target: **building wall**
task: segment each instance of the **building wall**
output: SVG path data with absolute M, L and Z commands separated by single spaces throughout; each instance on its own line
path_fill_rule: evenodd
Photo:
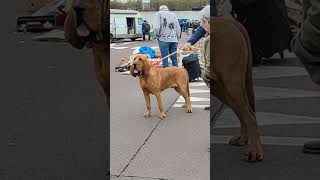
M 190 21 L 194 20 L 198 20 L 200 19 L 199 12 L 200 11 L 170 11 L 173 12 L 177 17 L 178 18 L 184 18 L 192 20 Z M 146 20 L 152 24 L 153 24 L 153 18 L 154 18 L 156 13 L 158 12 L 156 11 L 141 11 L 139 12 L 144 20 Z

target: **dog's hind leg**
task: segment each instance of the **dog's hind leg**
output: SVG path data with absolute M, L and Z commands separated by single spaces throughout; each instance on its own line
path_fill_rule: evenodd
M 160 117 L 161 119 L 166 118 L 166 116 L 163 105 L 161 98 L 160 92 L 156 94 L 155 95 L 157 99 L 159 109 L 160 113 Z
M 184 107 L 187 107 L 188 110 L 187 111 L 188 113 L 192 113 L 192 109 L 189 93 L 189 89 L 185 88 L 175 87 L 174 89 L 181 95 L 182 95 L 185 101 Z
M 231 96 L 226 89 L 227 84 L 225 85 L 223 85 L 222 81 L 216 81 L 215 85 L 213 87 L 213 92 L 212 90 L 213 95 L 219 99 L 222 103 L 228 105 L 234 112 L 237 116 L 240 121 L 241 125 L 240 130 L 240 135 L 235 137 L 231 139 L 229 143 L 233 145 L 247 145 L 248 143 L 247 128 L 245 122 L 244 124 L 244 120 L 241 115 L 242 113 L 237 110 L 241 105 L 236 106 L 234 102 L 232 101 L 238 101 L 239 103 L 238 97 L 233 98 L 233 96 L 241 96 L 240 94 Z
M 151 116 L 151 107 L 150 98 L 150 94 L 147 90 L 143 90 L 145 100 L 146 106 L 146 112 L 144 113 L 144 117 L 146 117 L 146 118 Z
M 219 99 L 225 104 L 229 106 L 235 113 L 239 119 L 241 124 L 240 132 L 240 136 L 234 136 L 231 140 L 230 138 L 229 144 L 234 145 L 244 145 L 249 144 L 248 155 L 248 160 L 253 161 L 259 161 L 263 159 L 263 149 L 261 143 L 255 115 L 254 111 L 252 110 L 245 90 L 245 86 L 241 86 L 240 84 L 232 84 L 234 85 L 223 83 L 222 81 L 218 81 L 215 85 L 213 90 L 215 96 Z
M 244 88 L 241 88 L 237 91 L 232 91 L 233 93 L 230 93 L 231 91 L 227 91 L 226 93 L 226 97 L 225 98 L 226 102 L 229 106 L 236 114 L 238 116 L 241 123 L 241 135 L 239 136 L 235 136 L 235 137 L 231 139 L 229 143 L 233 145 L 243 145 L 249 143 L 248 158 L 248 160 L 253 161 L 261 161 L 263 158 L 263 151 L 260 140 L 260 134 L 258 128 L 254 111 L 252 110 Z

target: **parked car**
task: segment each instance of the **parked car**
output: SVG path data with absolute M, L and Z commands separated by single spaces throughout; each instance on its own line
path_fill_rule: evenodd
M 190 28 L 191 26 L 191 21 L 189 19 L 185 19 L 180 18 L 178 19 L 180 27 L 182 24 L 186 24 L 187 26 L 185 27 Z
M 17 18 L 17 30 L 20 31 L 45 31 L 54 29 L 60 26 L 63 26 L 65 19 L 66 15 L 66 11 L 65 6 L 66 0 L 56 0 L 50 3 L 49 3 L 41 8 L 30 16 L 21 16 Z

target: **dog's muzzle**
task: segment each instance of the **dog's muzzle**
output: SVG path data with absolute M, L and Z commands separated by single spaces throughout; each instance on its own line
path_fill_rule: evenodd
M 133 77 L 137 77 L 139 74 L 139 72 L 136 66 L 138 65 L 134 64 L 131 66 L 133 66 L 132 75 Z

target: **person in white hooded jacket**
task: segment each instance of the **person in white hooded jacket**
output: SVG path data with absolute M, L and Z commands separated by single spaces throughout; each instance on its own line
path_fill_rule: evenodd
M 178 43 L 181 30 L 180 27 L 178 20 L 175 14 L 169 11 L 168 7 L 164 5 L 163 5 L 159 7 L 159 12 L 156 13 L 154 20 L 154 32 L 156 37 L 157 37 L 161 54 L 162 57 L 164 57 L 176 51 L 177 51 L 177 45 Z M 177 58 L 176 54 L 175 54 L 170 57 L 172 62 L 173 67 L 174 66 L 178 66 Z M 163 64 L 163 68 L 169 67 L 168 58 L 164 58 L 162 64 Z

